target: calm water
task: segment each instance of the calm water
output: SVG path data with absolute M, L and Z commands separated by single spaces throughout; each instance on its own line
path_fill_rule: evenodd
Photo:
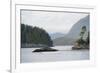
M 88 60 L 89 58 L 89 50 L 72 50 L 71 47 L 73 46 L 56 46 L 51 48 L 57 49 L 60 51 L 52 52 L 45 52 L 35 53 L 37 52 L 33 53 L 32 52 L 33 50 L 38 49 L 40 48 L 21 48 L 21 63 L 27 63 L 36 62 L 40 62 L 55 61 L 62 61 L 77 60 Z

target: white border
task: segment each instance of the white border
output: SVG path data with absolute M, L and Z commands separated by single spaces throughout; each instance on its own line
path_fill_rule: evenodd
M 95 46 L 95 21 L 94 23 L 95 17 L 94 12 L 95 12 L 93 7 L 81 7 L 81 6 L 79 7 L 71 5 L 69 6 L 64 6 L 66 5 L 62 6 L 64 5 L 59 6 L 59 4 L 55 6 L 56 5 L 48 5 L 46 6 L 44 2 L 44 5 L 24 4 L 15 4 L 15 2 L 12 2 L 11 17 L 11 72 L 27 71 L 31 71 L 35 70 L 33 71 L 42 70 L 59 69 L 63 69 L 75 67 L 84 67 L 91 66 L 95 65 L 95 49 L 96 51 Z M 62 62 L 51 62 L 47 63 L 49 62 L 45 63 L 47 62 L 43 63 L 34 63 L 20 64 L 20 9 L 24 9 L 37 10 L 43 10 L 64 11 L 79 12 L 85 12 L 90 13 L 90 32 L 91 30 L 90 37 L 91 35 L 90 40 L 91 41 L 90 46 L 91 50 L 90 51 L 90 60 L 78 61 L 65 61 L 67 62 L 63 61 L 64 62 L 60 61 Z

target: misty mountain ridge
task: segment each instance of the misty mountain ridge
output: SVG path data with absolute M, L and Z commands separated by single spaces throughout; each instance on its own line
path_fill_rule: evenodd
M 80 32 L 82 27 L 85 26 L 86 26 L 87 32 L 89 31 L 90 25 L 89 26 L 90 23 L 89 22 L 90 18 L 89 20 L 89 15 L 81 19 L 73 25 L 69 32 L 65 35 L 62 37 L 57 38 L 53 40 L 53 44 L 56 45 L 73 45 L 74 43 L 79 37 Z M 88 34 L 84 35 L 87 36 L 87 35 Z
M 62 37 L 66 35 L 66 34 L 58 32 L 54 33 L 51 33 L 49 34 L 52 40 L 54 40 L 54 39 Z

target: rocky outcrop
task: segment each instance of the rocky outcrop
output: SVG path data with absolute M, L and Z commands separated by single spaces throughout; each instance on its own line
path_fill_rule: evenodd
M 58 51 L 58 50 L 50 48 L 51 47 L 44 47 L 40 49 L 37 49 L 31 52 L 49 52 Z

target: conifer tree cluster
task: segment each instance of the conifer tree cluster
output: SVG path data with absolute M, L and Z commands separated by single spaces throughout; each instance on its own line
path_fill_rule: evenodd
M 86 30 L 86 26 L 83 26 L 80 33 L 80 38 L 75 42 L 79 44 L 77 46 L 81 48 L 85 48 L 89 49 L 90 39 L 89 35 L 90 35 L 88 31 L 88 34 L 85 40 L 83 39 L 84 35 L 85 34 L 87 29 Z M 76 48 L 77 48 L 77 47 L 76 46 Z
M 35 26 L 36 27 L 28 26 L 30 25 L 21 24 L 21 44 L 39 44 L 49 46 L 53 46 L 53 43 L 48 33 L 43 29 Z

